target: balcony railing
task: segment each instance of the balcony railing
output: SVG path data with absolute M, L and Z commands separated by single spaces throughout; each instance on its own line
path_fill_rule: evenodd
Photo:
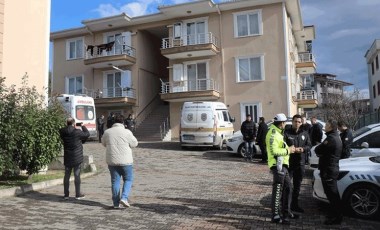
M 313 90 L 303 90 L 305 91 L 298 92 L 297 95 L 297 100 L 310 100 L 317 99 L 317 95 L 315 91 Z
M 135 48 L 125 44 L 115 44 L 115 42 L 109 42 L 111 43 L 107 43 L 98 45 L 85 45 L 86 52 L 85 59 L 90 59 L 94 58 L 110 56 L 119 55 L 127 55 L 132 57 L 136 57 L 136 52 Z
M 315 62 L 315 58 L 313 54 L 311 53 L 300 53 L 299 56 L 299 61 L 300 63 L 307 62 Z
M 162 94 L 171 93 L 184 92 L 197 91 L 214 90 L 219 91 L 217 83 L 212 79 L 199 79 L 197 80 L 176 81 L 174 82 L 161 82 L 161 92 Z
M 206 33 L 205 33 L 193 35 L 189 35 L 178 38 L 171 37 L 162 39 L 162 49 L 166 49 L 176 47 L 192 45 L 208 44 L 212 44 L 218 47 L 218 41 L 216 37 L 210 32 Z
M 121 97 L 136 98 L 136 90 L 132 88 L 126 87 L 109 87 L 107 88 L 99 89 L 95 90 L 91 89 L 84 89 L 86 95 L 95 98 L 114 98 Z

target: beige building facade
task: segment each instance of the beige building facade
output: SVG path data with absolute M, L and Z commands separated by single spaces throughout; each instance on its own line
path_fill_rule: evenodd
M 23 75 L 28 75 L 28 85 L 36 87 L 39 92 L 46 93 L 48 85 L 49 59 L 50 14 L 51 0 L 0 0 L 0 76 L 5 77 L 5 84 L 8 86 L 15 85 L 20 88 Z
M 315 37 L 314 26 L 303 26 L 299 0 L 272 0 L 228 1 L 218 4 L 208 0 L 195 2 L 159 7 L 159 13 L 132 18 L 125 14 L 93 20 L 83 21 L 83 27 L 54 32 L 50 36 L 54 46 L 53 67 L 53 94 L 70 93 L 81 93 L 93 96 L 97 107 L 97 113 L 106 115 L 113 111 L 126 114 L 133 113 L 141 123 L 160 104 L 168 104 L 170 125 L 173 139 L 178 137 L 181 105 L 186 101 L 223 101 L 228 107 L 231 115 L 237 119 L 233 127 L 238 130 L 247 113 L 251 114 L 256 122 L 262 116 L 269 120 L 276 114 L 282 112 L 289 116 L 303 112 L 303 108 L 317 107 L 317 99 L 301 92 L 303 75 L 315 73 L 316 63 L 311 51 L 311 42 Z

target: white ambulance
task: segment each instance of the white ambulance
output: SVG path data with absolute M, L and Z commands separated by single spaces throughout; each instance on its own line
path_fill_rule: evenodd
M 80 95 L 62 94 L 57 97 L 57 101 L 61 103 L 66 112 L 66 116 L 74 118 L 76 123 L 82 123 L 89 130 L 90 134 L 90 138 L 96 138 L 97 136 L 96 120 L 95 107 L 94 99 L 85 95 Z
M 222 149 L 223 144 L 227 138 L 233 135 L 234 130 L 232 122 L 234 122 L 234 118 L 231 117 L 225 104 L 220 102 L 205 102 L 198 101 L 194 102 L 185 102 L 182 107 L 180 127 L 180 141 L 182 147 L 192 147 L 196 146 L 213 147 L 220 149 Z

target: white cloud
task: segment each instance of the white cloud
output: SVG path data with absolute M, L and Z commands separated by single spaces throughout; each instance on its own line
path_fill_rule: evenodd
M 164 2 L 161 0 L 136 0 L 136 1 L 122 5 L 118 7 L 114 6 L 110 4 L 101 4 L 94 10 L 99 13 L 100 17 L 106 17 L 115 15 L 123 13 L 123 12 L 132 17 L 134 17 L 148 14 L 148 13 L 152 12 L 156 9 L 158 4 L 162 4 Z

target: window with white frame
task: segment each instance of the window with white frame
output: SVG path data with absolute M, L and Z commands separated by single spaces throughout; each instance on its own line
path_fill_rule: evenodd
M 236 72 L 237 78 L 237 82 L 244 82 L 255 81 L 264 80 L 264 61 L 263 56 L 252 56 L 250 57 L 239 57 L 235 58 L 235 63 L 237 74 Z
M 65 89 L 66 93 L 71 94 L 79 94 L 83 93 L 83 76 L 72 76 L 70 77 L 66 77 Z
M 234 33 L 235 37 L 244 37 L 249 36 L 262 35 L 262 19 L 261 10 L 255 10 L 253 11 L 248 11 L 236 13 L 234 15 Z
M 72 39 L 68 39 L 66 42 L 66 59 L 69 60 L 83 58 L 84 49 L 83 42 L 83 38 L 74 38 Z
M 241 121 L 243 121 L 245 120 L 247 115 L 251 115 L 252 120 L 256 123 L 258 122 L 260 116 L 262 116 L 261 113 L 261 103 L 257 102 L 255 104 L 255 102 L 253 103 L 241 103 L 240 106 Z

